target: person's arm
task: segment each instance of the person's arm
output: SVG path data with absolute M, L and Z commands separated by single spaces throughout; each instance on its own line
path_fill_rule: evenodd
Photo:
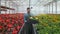
M 28 14 L 24 14 L 24 21 L 27 22 L 29 18 Z

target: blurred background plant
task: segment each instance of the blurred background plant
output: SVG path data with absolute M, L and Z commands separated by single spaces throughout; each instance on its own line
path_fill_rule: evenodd
M 59 15 L 55 14 L 44 14 L 40 15 L 32 17 L 32 19 L 37 20 L 40 22 L 35 25 L 35 26 L 38 33 L 39 34 L 60 34 L 60 15 L 58 14 Z

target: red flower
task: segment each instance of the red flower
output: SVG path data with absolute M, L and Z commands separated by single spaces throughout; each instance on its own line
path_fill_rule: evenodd
M 10 28 L 6 29 L 9 31 L 10 31 Z
M 7 28 L 8 27 L 10 28 L 14 26 L 11 24 L 7 24 Z
M 2 18 L 0 21 L 1 22 L 2 22 Z
M 12 21 L 15 21 L 13 18 Z
M 13 34 L 17 34 L 18 32 L 18 31 L 14 29 L 12 33 Z
M 13 25 L 15 22 L 12 22 Z
M 9 18 L 8 20 L 7 18 L 6 22 L 10 22 Z
M 7 32 L 6 34 L 8 34 Z
M 17 26 L 18 31 L 21 27 L 22 26 Z
M 0 21 L 2 19 L 0 16 Z
M 3 23 L 5 23 L 5 20 L 2 20 Z
M 2 27 L 4 26 L 0 26 L 0 29 L 4 28 Z
M 18 23 L 18 21 L 15 22 Z

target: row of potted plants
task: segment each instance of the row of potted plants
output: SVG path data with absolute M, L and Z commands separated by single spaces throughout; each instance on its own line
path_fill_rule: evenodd
M 0 14 L 0 34 L 18 34 L 18 33 L 24 22 L 24 15 L 22 14 Z
M 36 27 L 38 34 L 60 34 L 60 14 L 42 14 L 44 15 L 39 15 L 34 17 L 33 19 L 35 19 L 39 21 L 40 22 L 36 24 Z

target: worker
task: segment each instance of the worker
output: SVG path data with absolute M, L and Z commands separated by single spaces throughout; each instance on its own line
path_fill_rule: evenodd
M 24 20 L 25 22 L 23 27 L 19 34 L 35 34 L 33 27 L 33 25 L 32 25 L 35 20 L 32 20 L 28 18 L 31 16 L 30 13 L 30 8 L 28 6 L 27 11 L 28 12 L 24 14 Z
M 31 32 L 33 32 L 33 27 L 29 20 L 30 14 L 30 8 L 28 6 L 27 11 L 27 13 L 24 13 L 24 21 L 25 21 L 24 25 L 22 29 L 19 33 L 20 34 L 35 34 Z
M 27 11 L 28 12 L 24 14 L 24 21 L 27 22 L 27 21 L 31 15 L 30 14 L 30 8 L 28 6 Z
M 23 34 L 33 34 L 33 27 L 29 20 L 30 15 L 31 17 L 30 12 L 30 8 L 28 6 L 27 11 L 27 12 L 24 17 L 25 17 L 24 21 L 25 19 L 25 27 L 24 30 L 25 28 L 24 32 L 26 33 Z

